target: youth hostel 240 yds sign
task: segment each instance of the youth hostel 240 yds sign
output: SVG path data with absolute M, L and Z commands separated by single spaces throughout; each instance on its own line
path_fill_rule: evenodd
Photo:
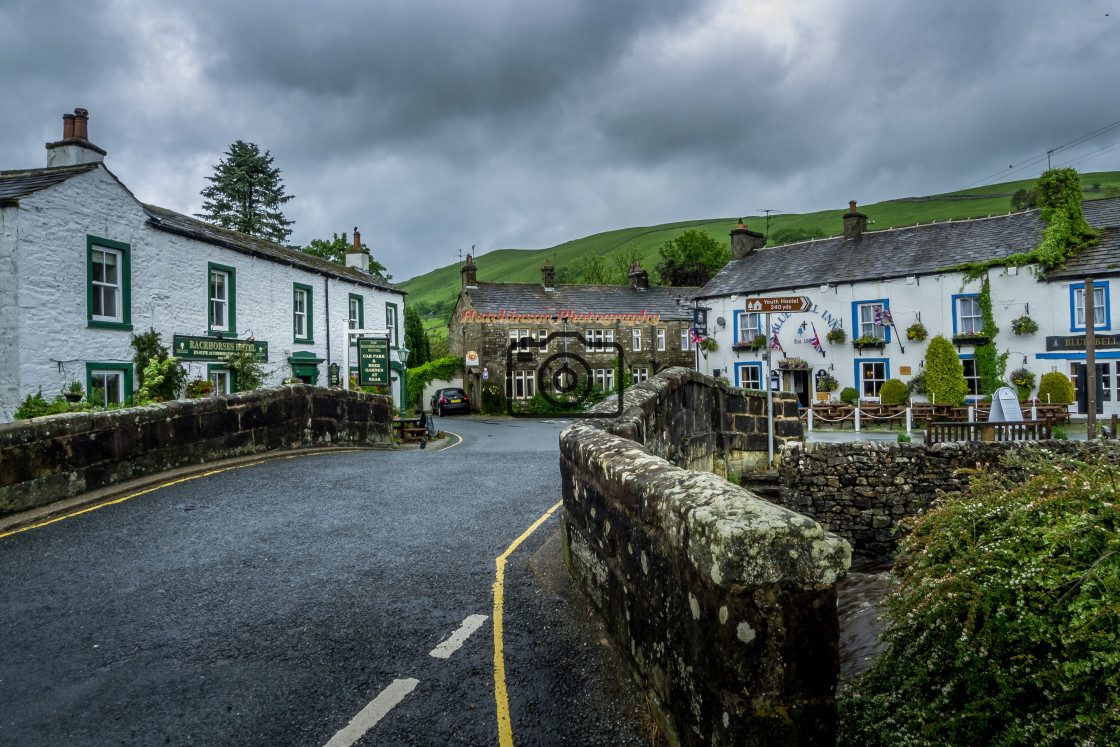
M 363 338 L 358 340 L 358 362 L 359 386 L 388 386 L 390 382 L 389 375 L 389 341 L 385 339 L 375 339 Z
M 218 362 L 225 361 L 228 356 L 234 353 L 249 350 L 253 352 L 257 362 L 268 362 L 268 343 L 256 341 L 173 335 L 173 356 L 179 359 Z

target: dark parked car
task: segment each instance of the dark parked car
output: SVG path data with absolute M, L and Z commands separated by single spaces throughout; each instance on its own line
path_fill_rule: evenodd
M 450 412 L 457 411 L 469 412 L 470 408 L 469 398 L 461 388 L 444 388 L 436 391 L 431 398 L 431 409 L 438 417 Z

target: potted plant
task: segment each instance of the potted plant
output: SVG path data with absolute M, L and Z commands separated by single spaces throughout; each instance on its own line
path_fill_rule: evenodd
M 848 339 L 845 330 L 840 327 L 835 327 L 826 334 L 826 340 L 831 344 L 837 345 L 842 344 Z
M 928 331 L 924 324 L 917 322 L 908 327 L 906 330 L 907 341 L 923 341 L 927 339 L 928 335 Z
M 808 363 L 804 359 L 797 357 L 789 357 L 778 362 L 778 368 L 783 369 L 803 369 L 808 368 Z
M 84 395 L 84 394 L 81 384 L 75 380 L 70 383 L 63 393 L 66 400 L 71 403 L 77 403 L 81 401 Z
M 1012 331 L 1017 335 L 1026 335 L 1036 333 L 1039 329 L 1039 325 L 1032 319 L 1028 315 L 1024 314 L 1011 322 Z
M 853 339 L 852 343 L 854 347 L 858 349 L 869 348 L 884 348 L 886 344 L 885 339 L 870 335 L 866 335 Z

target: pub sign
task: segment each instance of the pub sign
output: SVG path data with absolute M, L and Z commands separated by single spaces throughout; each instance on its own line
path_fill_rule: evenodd
M 366 338 L 359 338 L 358 343 L 358 370 L 360 386 L 388 386 L 390 382 L 389 377 L 389 343 L 388 339 Z

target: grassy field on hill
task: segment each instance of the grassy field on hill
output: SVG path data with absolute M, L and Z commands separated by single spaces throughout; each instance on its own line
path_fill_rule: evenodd
M 659 249 L 665 243 L 691 228 L 707 232 L 723 243 L 728 243 L 728 233 L 736 227 L 738 216 L 613 230 L 538 250 L 510 249 L 495 250 L 478 257 L 478 280 L 485 282 L 540 282 L 540 269 L 546 259 L 558 268 L 558 278 L 579 260 L 597 255 L 609 258 L 616 252 L 636 250 L 652 281 L 656 282 L 655 267 L 660 260 Z M 874 230 L 942 220 L 982 217 L 1011 211 L 1010 194 L 1020 189 L 1031 189 L 1034 179 L 984 186 L 936 196 L 899 199 L 858 206 L 859 210 L 869 216 L 869 229 Z M 405 281 L 398 286 L 409 293 L 407 303 L 417 306 L 422 315 L 431 314 L 439 318 L 426 321 L 425 328 L 436 328 L 446 320 L 460 288 L 459 264 L 455 263 Z M 783 229 L 812 230 L 830 236 L 842 234 L 842 215 L 848 206 L 839 205 L 827 210 L 803 214 L 782 214 L 770 216 L 770 236 Z M 1104 189 L 1120 187 L 1120 171 L 1081 174 L 1086 199 L 1103 196 Z M 764 232 L 765 217 L 743 216 L 752 230 Z

